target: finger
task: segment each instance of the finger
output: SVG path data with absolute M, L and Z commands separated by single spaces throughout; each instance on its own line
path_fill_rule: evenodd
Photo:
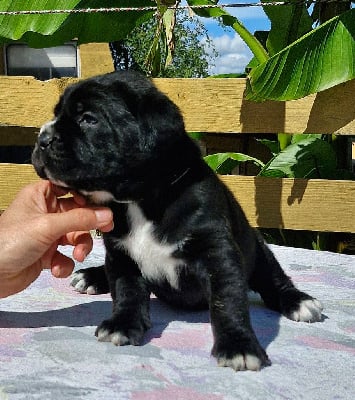
M 69 189 L 68 189 L 64 187 L 58 186 L 50 182 L 50 189 L 49 187 L 50 192 L 54 194 L 56 197 L 60 197 L 65 195 L 69 193 Z
M 65 211 L 72 208 L 83 207 L 87 204 L 86 198 L 80 194 L 77 193 L 73 191 L 70 191 L 70 196 L 58 198 L 57 199 L 59 207 L 62 211 Z
M 76 208 L 63 213 L 59 213 L 47 214 L 43 216 L 44 221 L 46 225 L 45 228 L 47 235 L 51 236 L 53 241 L 58 239 L 70 232 L 83 231 L 88 231 L 94 229 L 99 229 L 103 228 L 106 229 L 113 228 L 113 218 L 112 211 L 107 208 L 94 209 L 90 208 Z
M 70 245 L 74 246 L 73 255 L 74 259 L 79 262 L 83 262 L 87 256 L 91 251 L 93 247 L 93 240 L 91 234 L 88 232 L 72 232 L 67 234 L 62 241 L 63 245 Z
M 111 232 L 113 230 L 114 226 L 114 225 L 113 221 L 108 224 L 99 228 L 96 229 L 98 229 L 102 232 Z
M 69 197 L 57 199 L 57 202 L 59 211 L 64 212 L 77 208 L 84 207 L 86 202 L 84 198 L 79 196 L 71 197 Z
M 54 277 L 59 278 L 65 278 L 69 276 L 72 272 L 74 268 L 74 263 L 72 259 L 64 255 L 58 251 L 56 251 L 53 256 L 51 264 L 51 272 Z
M 72 194 L 75 202 L 79 205 L 83 207 L 87 204 L 87 201 L 85 197 L 80 194 L 76 193 L 78 192 L 71 191 L 70 193 Z
M 79 204 L 83 205 L 86 204 L 86 200 L 84 196 L 73 190 L 72 189 L 61 186 L 59 186 L 51 182 L 48 183 L 50 184 L 49 191 L 52 193 L 57 197 L 61 197 L 66 195 L 70 193 L 74 199 L 78 201 L 78 205 Z
M 76 246 L 75 246 L 73 250 L 73 257 L 75 260 L 79 262 L 83 262 L 91 251 L 92 250 L 92 246 L 88 247 L 88 246 L 84 244 L 80 244 Z
M 59 244 L 64 245 L 68 245 L 75 246 L 81 244 L 86 244 L 89 246 L 87 247 L 92 247 L 93 241 L 90 232 L 86 231 L 78 231 L 74 232 L 70 232 L 63 236 L 59 242 Z

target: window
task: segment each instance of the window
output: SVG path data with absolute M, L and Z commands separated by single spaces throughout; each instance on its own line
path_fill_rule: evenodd
M 9 44 L 4 47 L 5 57 L 5 74 L 15 76 L 33 76 L 38 79 L 45 80 L 53 78 L 68 77 L 80 77 L 80 70 L 77 43 L 71 42 L 60 46 L 40 49 L 31 48 L 24 44 Z

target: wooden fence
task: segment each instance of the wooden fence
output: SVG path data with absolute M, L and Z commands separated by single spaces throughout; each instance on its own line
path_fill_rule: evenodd
M 355 135 L 355 80 L 297 101 L 256 103 L 245 100 L 246 81 L 242 79 L 155 79 L 156 85 L 172 99 L 182 110 L 187 130 L 199 132 L 222 132 L 234 135 L 253 133 L 320 133 L 348 135 Z M 229 175 L 220 177 L 227 184 L 244 209 L 251 224 L 260 227 L 342 232 L 355 232 L 355 181 L 333 181 L 317 179 L 280 179 Z M 28 77 L 8 77 L 0 76 L 0 125 L 38 128 L 52 117 L 53 108 L 64 88 L 75 80 L 71 79 L 56 79 L 44 82 Z M 5 209 L 19 189 L 27 183 L 38 179 L 31 165 L 0 164 L 0 210 Z M 0 144 L 20 145 L 35 142 L 34 130 L 24 130 L 19 134 L 9 136 L 9 130 L 0 130 Z

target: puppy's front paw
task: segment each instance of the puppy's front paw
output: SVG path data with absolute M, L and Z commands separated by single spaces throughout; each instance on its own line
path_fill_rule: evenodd
M 234 342 L 226 343 L 224 340 L 219 343 L 216 342 L 212 350 L 212 354 L 217 358 L 218 366 L 225 367 L 230 367 L 237 371 L 251 370 L 252 371 L 258 371 L 263 367 L 271 365 L 271 363 L 266 353 L 256 340 L 252 338 L 240 340 L 237 337 Z
M 249 370 L 254 371 L 258 371 L 264 366 L 262 360 L 254 355 L 248 354 L 238 354 L 231 358 L 221 357 L 217 357 L 218 366 L 225 367 L 230 367 L 237 371 Z
M 71 279 L 70 285 L 74 287 L 75 290 L 81 293 L 89 294 L 91 295 L 108 293 L 109 289 L 107 279 L 104 270 L 103 266 L 95 267 L 84 269 L 79 270 L 73 273 Z
M 302 300 L 299 305 L 298 309 L 294 311 L 289 314 L 289 318 L 295 321 L 312 322 L 321 321 L 322 317 L 322 313 L 323 307 L 321 303 L 316 299 L 309 299 L 307 300 Z
M 119 331 L 114 331 L 108 328 L 109 327 L 102 326 L 103 324 L 96 330 L 95 334 L 97 337 L 98 341 L 105 342 L 110 342 L 117 346 L 121 346 L 131 344 L 135 344 L 135 343 L 131 343 L 130 339 L 123 333 Z M 136 343 L 136 345 L 140 344 Z
M 145 324 L 138 323 L 134 325 L 130 326 L 124 327 L 113 319 L 109 319 L 102 322 L 100 326 L 96 330 L 95 334 L 99 341 L 110 342 L 117 346 L 122 346 L 131 344 L 136 346 L 140 344 L 142 340 L 147 327 Z
M 322 304 L 318 300 L 303 292 L 295 288 L 292 288 L 282 293 L 281 300 L 281 312 L 288 318 L 295 321 L 310 322 L 316 322 L 322 320 L 322 312 L 323 308 Z

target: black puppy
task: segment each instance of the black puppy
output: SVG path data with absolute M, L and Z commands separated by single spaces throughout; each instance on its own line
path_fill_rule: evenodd
M 115 229 L 104 235 L 106 254 L 105 266 L 78 271 L 71 282 L 80 292 L 95 293 L 111 292 L 113 303 L 113 314 L 97 328 L 96 333 L 99 341 L 110 341 L 116 345 L 139 344 L 146 330 L 150 327 L 149 302 L 151 292 L 173 305 L 191 308 L 209 307 L 214 337 L 213 354 L 221 366 L 229 366 L 237 370 L 257 370 L 270 363 L 265 351 L 260 345 L 250 324 L 247 295 L 248 286 L 259 293 L 267 306 L 296 321 L 320 321 L 322 306 L 317 300 L 295 288 L 257 232 L 249 226 L 242 210 L 228 190 L 202 159 L 198 148 L 186 134 L 182 117 L 177 107 L 147 79 L 136 73 L 118 72 L 84 80 L 66 89 L 55 109 L 55 118 L 42 127 L 33 156 L 33 163 L 39 176 L 83 194 L 96 204 L 108 204 L 114 212 Z

